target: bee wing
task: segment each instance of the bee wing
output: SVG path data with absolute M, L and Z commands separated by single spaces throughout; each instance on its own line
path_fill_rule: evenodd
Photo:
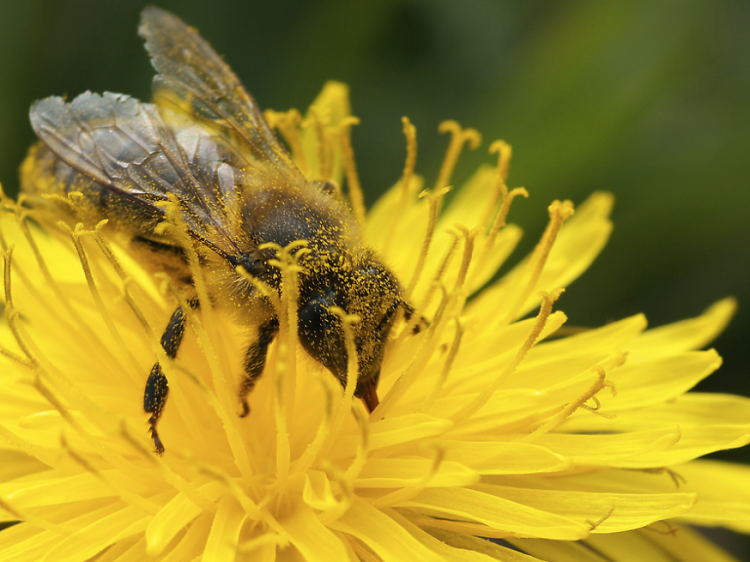
M 93 180 L 111 192 L 131 202 L 159 220 L 164 217 L 165 209 L 157 203 L 168 200 L 169 194 L 174 194 L 180 202 L 183 216 L 190 234 L 226 257 L 237 253 L 233 216 L 235 211 L 232 197 L 236 195 L 234 177 L 221 181 L 222 171 L 227 165 L 210 166 L 195 156 L 210 142 L 210 137 L 193 134 L 196 154 L 188 154 L 173 133 L 165 124 L 155 107 L 124 95 L 108 93 L 102 95 L 86 92 L 68 103 L 58 96 L 34 102 L 30 111 L 31 124 L 38 137 L 59 159 L 79 173 Z
M 180 111 L 192 119 L 214 127 L 241 155 L 251 154 L 257 159 L 268 161 L 291 176 L 300 173 L 265 121 L 255 101 L 247 92 L 237 77 L 222 59 L 194 28 L 190 28 L 181 20 L 168 12 L 152 6 L 144 8 L 139 32 L 146 42 L 146 47 L 152 58 L 152 64 L 159 73 L 153 80 L 153 98 L 156 105 L 175 111 Z

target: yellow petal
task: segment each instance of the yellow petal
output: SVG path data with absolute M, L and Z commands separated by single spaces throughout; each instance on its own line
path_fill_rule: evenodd
M 417 540 L 436 553 L 444 560 L 454 562 L 492 562 L 498 560 L 505 562 L 537 562 L 536 559 L 497 545 L 485 539 L 479 539 L 465 535 L 461 536 L 443 530 L 428 528 L 423 530 L 393 509 L 385 509 L 386 513 L 414 536 Z
M 489 533 L 493 528 L 507 536 L 531 536 L 562 540 L 577 540 L 588 535 L 590 527 L 586 524 L 511 501 L 475 490 L 464 488 L 425 489 L 412 499 L 400 502 L 399 506 L 412 508 L 441 519 L 453 519 L 457 518 L 461 521 L 474 522 L 488 527 L 486 536 L 493 536 Z
M 432 550 L 416 539 L 403 527 L 380 510 L 373 507 L 361 499 L 355 497 L 352 505 L 341 518 L 330 524 L 332 528 L 355 537 L 361 541 L 373 551 L 385 562 L 401 562 L 405 560 L 438 561 L 442 560 L 439 554 Z
M 657 521 L 681 515 L 689 511 L 696 502 L 697 494 L 683 493 L 650 494 L 594 493 L 554 490 L 554 481 L 547 490 L 526 489 L 516 486 L 502 486 L 482 484 L 473 485 L 472 489 L 526 506 L 596 526 L 591 533 L 616 533 L 640 528 Z
M 455 461 L 483 474 L 524 474 L 553 472 L 571 469 L 575 466 L 574 461 L 536 444 L 495 441 L 460 441 L 444 440 L 440 442 L 446 449 L 446 459 Z
M 458 462 L 442 461 L 434 473 L 430 474 L 433 463 L 433 459 L 419 459 L 415 458 L 403 459 L 392 458 L 380 459 L 374 458 L 368 460 L 354 486 L 365 488 L 393 488 L 413 485 L 423 479 L 427 475 L 431 475 L 425 485 L 429 487 L 456 486 L 463 486 L 476 483 L 479 479 L 478 473 Z
M 288 535 L 290 541 L 302 555 L 305 561 L 314 562 L 326 562 L 336 560 L 352 560 L 342 542 L 327 526 L 323 525 L 311 508 L 300 502 L 293 502 L 291 513 L 278 519 L 279 524 Z
M 698 349 L 703 347 L 711 341 L 724 329 L 735 312 L 737 307 L 736 299 L 727 298 L 712 305 L 700 316 L 649 330 L 626 348 L 631 354 L 634 361 L 645 360 L 657 357 L 662 357 L 683 351 Z
M 684 520 L 696 525 L 709 526 L 721 525 L 743 533 L 750 533 L 750 466 L 707 460 L 697 460 L 673 468 L 683 486 L 687 489 L 696 491 L 701 499 L 693 510 L 685 516 Z
M 656 454 L 671 450 L 680 441 L 681 435 L 678 427 L 657 430 L 605 435 L 587 435 L 545 434 L 533 442 L 575 462 L 577 466 L 645 467 L 662 466 L 653 463 L 652 459 Z
M 227 560 L 235 557 L 240 531 L 247 516 L 235 498 L 227 495 L 220 502 L 205 546 L 204 557 L 208 560 Z
M 149 555 L 159 555 L 169 542 L 193 520 L 200 514 L 203 510 L 183 494 L 178 494 L 173 498 L 150 520 L 145 533 Z M 212 481 L 197 487 L 200 492 L 211 501 L 217 501 L 226 491 L 226 487 L 218 481 Z

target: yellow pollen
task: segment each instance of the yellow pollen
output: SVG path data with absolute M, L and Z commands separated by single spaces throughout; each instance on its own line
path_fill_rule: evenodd
M 364 225 L 366 212 L 364 201 L 364 197 L 357 172 L 353 149 L 351 143 L 351 126 L 360 124 L 359 118 L 350 116 L 343 119 L 339 126 L 338 136 L 340 141 L 344 162 L 347 180 L 349 198 L 356 218 L 360 225 Z
M 448 120 L 441 123 L 438 129 L 440 133 L 450 132 L 451 138 L 436 184 L 435 189 L 436 193 L 448 185 L 452 174 L 459 157 L 464 144 L 468 142 L 471 149 L 476 149 L 481 143 L 481 136 L 479 132 L 474 129 L 462 129 L 458 122 L 452 120 Z

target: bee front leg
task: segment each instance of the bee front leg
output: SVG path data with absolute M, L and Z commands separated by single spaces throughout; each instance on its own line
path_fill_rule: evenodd
M 160 455 L 164 453 L 164 446 L 159 437 L 156 426 L 165 405 L 169 390 L 167 380 L 158 361 L 153 366 L 147 381 L 144 393 L 144 411 L 151 414 L 149 421 L 149 428 L 155 447 L 155 452 Z M 174 359 L 184 336 L 186 320 L 182 307 L 177 307 L 171 317 L 161 338 L 161 346 L 169 357 Z M 189 303 L 192 308 L 198 307 L 198 301 L 194 299 Z
M 245 417 L 249 414 L 250 410 L 247 400 L 247 396 L 253 389 L 258 379 L 262 374 L 265 367 L 266 358 L 268 347 L 278 332 L 279 328 L 279 324 L 277 319 L 274 317 L 260 325 L 257 340 L 250 345 L 246 353 L 244 366 L 245 376 L 240 385 L 239 394 L 239 399 L 242 405 L 242 412 L 239 417 Z

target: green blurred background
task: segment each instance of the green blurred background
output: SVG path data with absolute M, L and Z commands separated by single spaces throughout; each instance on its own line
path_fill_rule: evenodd
M 616 194 L 615 229 L 610 244 L 591 270 L 570 288 L 559 304 L 575 325 L 594 325 L 643 311 L 654 326 L 695 315 L 727 294 L 737 296 L 741 307 L 731 326 L 714 344 L 726 360 L 722 369 L 699 388 L 750 395 L 747 345 L 750 334 L 750 184 L 750 3 L 744 0 L 662 1 L 600 1 L 386 0 L 376 2 L 318 1 L 165 0 L 159 4 L 198 28 L 227 60 L 264 109 L 306 108 L 328 78 L 349 83 L 354 110 L 362 121 L 352 138 L 369 204 L 400 177 L 405 154 L 400 118 L 407 114 L 419 130 L 418 171 L 434 181 L 447 141 L 435 131 L 440 121 L 451 117 L 484 133 L 484 146 L 462 159 L 454 183 L 482 162 L 492 162 L 486 152 L 491 140 L 502 137 L 515 147 L 509 186 L 527 186 L 532 198 L 517 201 L 510 217 L 528 232 L 517 257 L 534 244 L 546 221 L 546 206 L 553 198 L 569 198 L 578 204 L 595 189 Z M 152 70 L 136 32 L 142 0 L 28 0 L 0 2 L 0 180 L 10 194 L 18 190 L 17 169 L 33 136 L 26 117 L 31 101 L 53 94 L 74 96 L 86 90 L 123 92 L 148 100 Z M 734 451 L 723 457 L 749 461 L 748 453 Z

